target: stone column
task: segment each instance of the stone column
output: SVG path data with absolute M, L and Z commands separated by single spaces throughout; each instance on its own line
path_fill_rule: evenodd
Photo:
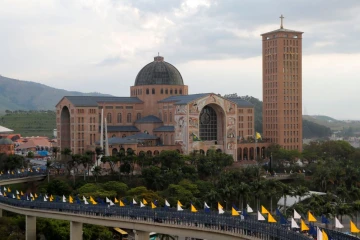
M 82 240 L 83 238 L 83 223 L 75 222 L 71 221 L 70 224 L 70 240 Z
M 150 232 L 138 231 L 137 229 L 135 233 L 134 231 L 135 235 L 135 240 L 149 240 L 149 236 Z
M 36 240 L 36 217 L 32 216 L 30 216 L 26 215 L 26 240 Z

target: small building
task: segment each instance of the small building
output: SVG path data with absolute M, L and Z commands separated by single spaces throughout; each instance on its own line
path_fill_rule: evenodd
M 0 153 L 10 154 L 14 154 L 14 144 L 12 140 L 7 138 L 0 138 Z

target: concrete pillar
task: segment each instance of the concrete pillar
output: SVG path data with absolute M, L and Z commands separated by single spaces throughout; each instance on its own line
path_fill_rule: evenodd
M 36 217 L 32 216 L 30 216 L 26 215 L 26 240 L 36 240 Z
M 71 221 L 70 224 L 70 240 L 82 240 L 83 238 L 83 223 L 75 222 Z
M 149 240 L 149 236 L 150 232 L 148 232 L 140 231 L 136 230 L 135 235 L 135 240 Z

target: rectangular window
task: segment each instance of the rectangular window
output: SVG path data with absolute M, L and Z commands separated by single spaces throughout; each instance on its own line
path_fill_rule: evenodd
M 126 109 L 133 109 L 133 106 L 126 106 Z

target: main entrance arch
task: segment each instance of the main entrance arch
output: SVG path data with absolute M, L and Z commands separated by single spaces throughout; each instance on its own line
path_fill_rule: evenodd
M 61 123 L 60 136 L 61 136 L 60 145 L 61 149 L 70 148 L 70 141 L 71 143 L 70 136 L 70 112 L 68 108 L 69 107 L 64 106 L 61 111 L 61 120 L 60 118 Z

